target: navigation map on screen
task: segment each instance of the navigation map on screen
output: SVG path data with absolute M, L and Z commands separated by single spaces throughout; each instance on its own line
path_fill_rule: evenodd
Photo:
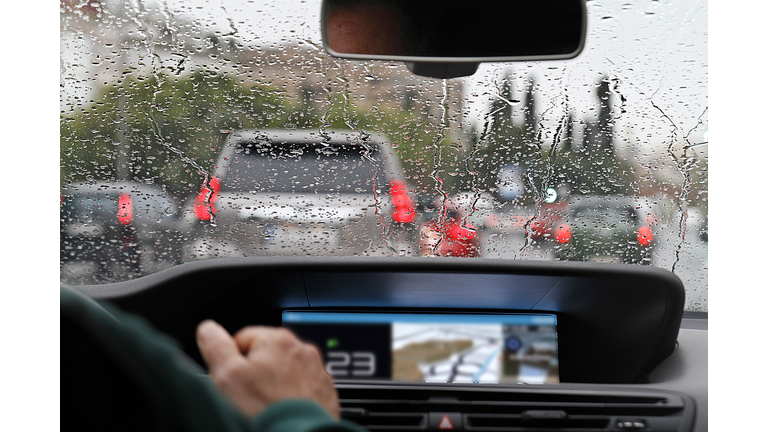
M 398 381 L 499 383 L 559 383 L 557 344 L 556 317 L 552 315 L 505 314 L 491 315 L 309 312 L 287 311 L 283 313 L 283 325 L 291 329 L 300 338 L 317 346 L 321 352 L 328 372 L 337 380 L 352 379 L 374 379 Z

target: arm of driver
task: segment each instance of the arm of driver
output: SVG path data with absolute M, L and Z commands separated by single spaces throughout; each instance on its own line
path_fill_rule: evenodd
M 199 325 L 197 335 L 200 351 L 209 367 L 210 375 L 215 385 L 248 417 L 254 417 L 271 404 L 286 399 L 308 399 L 320 405 L 335 419 L 339 419 L 339 407 L 338 396 L 331 378 L 325 370 L 320 355 L 314 346 L 303 343 L 287 329 L 266 327 L 246 327 L 233 337 L 222 327 L 209 319 Z

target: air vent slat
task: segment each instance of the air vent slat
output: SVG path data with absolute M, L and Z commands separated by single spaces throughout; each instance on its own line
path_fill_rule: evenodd
M 427 415 L 424 413 L 383 412 L 372 412 L 368 410 L 359 411 L 346 407 L 342 403 L 342 418 L 355 422 L 371 430 L 422 430 L 427 428 Z
M 409 401 L 401 400 L 393 401 L 381 400 L 341 399 L 341 405 L 347 407 L 363 408 L 373 412 L 422 412 L 426 411 L 443 412 L 461 411 L 466 413 L 491 414 L 495 413 L 518 414 L 531 409 L 560 409 L 572 414 L 639 415 L 671 415 L 682 410 L 683 406 L 667 404 L 650 405 L 636 404 L 576 403 L 554 402 L 454 402 Z
M 579 430 L 588 429 L 592 430 L 597 429 L 605 429 L 609 424 L 611 418 L 600 416 L 569 416 L 565 418 L 537 418 L 533 419 L 527 418 L 521 415 L 466 415 L 464 426 L 466 430 L 481 431 L 503 431 L 510 430 L 514 428 L 543 429 L 557 428 L 558 429 L 572 429 Z
M 377 400 L 427 402 L 444 402 L 455 401 L 459 403 L 472 402 L 553 402 L 614 404 L 618 403 L 625 404 L 651 405 L 669 403 L 669 398 L 656 396 L 614 395 L 589 394 L 524 391 L 465 391 L 438 390 L 431 392 L 418 390 L 412 391 L 405 391 L 401 389 L 377 390 L 374 399 L 371 394 L 360 389 L 345 389 L 342 393 L 340 388 L 340 394 L 344 399 L 353 400 L 357 399 L 368 400 Z

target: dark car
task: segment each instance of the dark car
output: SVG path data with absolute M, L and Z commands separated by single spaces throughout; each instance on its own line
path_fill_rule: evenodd
M 61 192 L 60 227 L 60 259 L 62 278 L 83 282 L 83 278 L 96 280 L 109 279 L 122 272 L 127 272 L 137 276 L 148 271 L 156 271 L 156 266 L 169 266 L 181 263 L 181 240 L 183 236 L 179 221 L 179 207 L 170 195 L 158 187 L 132 182 L 95 181 L 67 185 Z
M 618 262 L 637 264 L 651 264 L 651 249 L 653 242 L 653 230 L 646 224 L 648 220 L 640 214 L 641 207 L 634 204 L 631 199 L 620 197 L 595 197 L 576 199 L 571 205 L 571 210 L 565 221 L 556 227 L 554 236 L 559 245 L 556 250 L 557 258 L 561 260 Z
M 194 211 L 188 218 L 194 220 L 194 239 L 185 254 L 195 259 L 219 257 L 273 255 L 290 256 L 313 255 L 346 255 L 407 253 L 414 248 L 414 231 L 405 227 L 415 219 L 415 212 L 400 167 L 385 138 L 347 133 L 330 133 L 324 137 L 315 131 L 268 131 L 238 131 L 230 136 L 219 159 L 213 178 L 204 186 L 194 202 Z

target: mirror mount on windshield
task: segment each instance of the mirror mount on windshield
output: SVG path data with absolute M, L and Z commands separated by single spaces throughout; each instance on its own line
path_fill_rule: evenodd
M 511 2 L 499 2 L 491 0 L 442 0 L 323 0 L 321 18 L 323 45 L 327 52 L 336 57 L 350 59 L 403 61 L 414 74 L 438 78 L 454 78 L 473 74 L 481 62 L 560 60 L 574 58 L 583 50 L 586 34 L 586 0 L 523 0 Z
M 451 63 L 429 62 L 405 62 L 406 67 L 414 74 L 428 77 L 444 79 L 461 77 L 474 75 L 481 63 Z

